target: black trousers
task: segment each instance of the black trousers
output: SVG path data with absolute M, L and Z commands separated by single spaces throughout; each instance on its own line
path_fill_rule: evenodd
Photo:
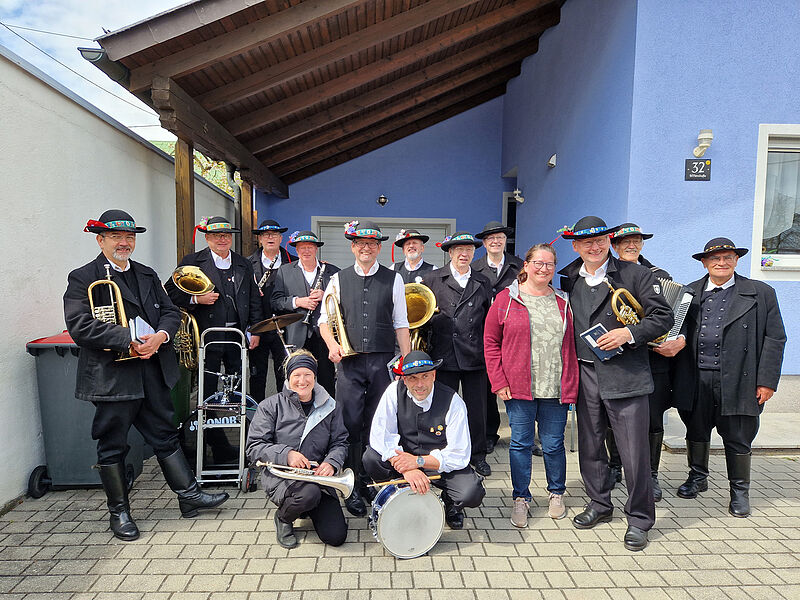
M 284 376 L 282 365 L 286 355 L 284 347 L 276 332 L 272 331 L 261 335 L 259 346 L 250 352 L 249 356 L 250 368 L 249 393 L 255 401 L 260 403 L 265 397 L 265 393 L 269 360 L 272 359 L 273 365 L 273 371 L 276 383 L 276 391 L 281 392 L 284 382 Z
M 492 393 L 490 388 L 487 384 L 486 408 L 487 412 L 486 423 L 486 438 L 496 441 L 500 440 L 498 434 L 501 421 L 498 406 L 496 394 Z
M 721 371 L 700 369 L 698 375 L 696 400 L 691 411 L 679 411 L 680 416 L 687 429 L 686 437 L 687 441 L 703 442 L 711 442 L 711 430 L 715 427 L 722 438 L 726 453 L 747 454 L 751 452 L 752 445 L 759 428 L 759 417 L 747 415 L 721 415 Z
M 105 465 L 123 462 L 128 450 L 127 440 L 130 427 L 134 426 L 153 449 L 158 458 L 165 458 L 179 448 L 177 431 L 172 422 L 174 409 L 169 389 L 164 383 L 159 363 L 156 359 L 141 360 L 145 398 L 123 401 L 94 402 L 96 408 L 91 430 L 92 439 L 97 441 L 98 464 Z
M 649 410 L 648 396 L 644 395 L 620 399 L 605 400 L 601 398 L 594 364 L 580 362 L 580 384 L 577 410 L 579 445 L 579 464 L 586 491 L 590 499 L 588 506 L 600 512 L 608 512 L 613 508 L 608 470 L 608 456 L 604 442 L 609 423 L 613 431 L 624 470 L 628 496 L 624 509 L 629 524 L 646 531 L 652 528 L 655 521 L 655 504 L 653 499 L 648 430 Z
M 314 332 L 306 341 L 304 347 L 311 352 L 317 361 L 317 381 L 332 397 L 336 398 L 336 387 L 335 389 L 336 373 L 335 366 L 329 358 L 329 352 L 327 346 L 324 341 L 318 333 Z
M 392 352 L 381 352 L 377 353 L 364 353 L 343 359 L 336 367 L 335 399 L 342 407 L 344 424 L 348 431 L 348 440 L 351 445 L 362 444 L 364 448 L 368 443 L 371 423 L 380 398 L 390 382 L 389 372 L 386 365 L 393 356 Z
M 434 473 L 442 476 L 439 480 L 431 481 L 431 485 L 445 491 L 452 501 L 455 508 L 461 510 L 466 507 L 473 508 L 480 505 L 485 494 L 485 490 L 482 484 L 482 478 L 475 473 L 471 467 L 467 466 L 463 469 L 445 473 Z M 369 476 L 376 482 L 381 482 L 403 477 L 391 465 L 388 461 L 382 461 L 380 456 L 373 448 L 368 447 L 363 456 L 364 467 Z
M 458 392 L 461 383 L 462 396 L 467 408 L 472 453 L 471 460 L 473 464 L 485 458 L 486 454 L 487 423 L 486 400 L 488 383 L 487 374 L 485 369 L 474 371 L 448 371 L 439 369 L 436 374 L 437 380 Z
M 322 490 L 321 486 L 315 483 L 302 481 L 291 481 L 288 487 L 285 498 L 277 510 L 278 518 L 285 523 L 291 523 L 305 513 L 310 517 L 316 532 L 323 543 L 334 546 L 342 545 L 346 538 L 348 528 L 338 498 Z

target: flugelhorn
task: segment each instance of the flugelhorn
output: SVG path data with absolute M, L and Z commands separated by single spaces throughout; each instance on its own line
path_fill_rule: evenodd
M 348 357 L 357 354 L 350 342 L 347 336 L 345 325 L 341 312 L 338 300 L 336 296 L 336 289 L 334 286 L 332 291 L 325 295 L 323 299 L 328 317 L 328 326 L 335 340 L 342 347 L 342 357 Z
M 395 485 L 410 484 L 404 477 L 400 479 L 396 479 L 383 482 L 378 482 L 372 483 L 367 485 L 367 487 L 384 487 L 390 485 Z M 441 480 L 441 475 L 426 475 L 429 481 Z
M 638 324 L 644 316 L 644 309 L 631 293 L 625 288 L 621 288 L 615 289 L 606 277 L 604 280 L 612 293 L 611 302 L 611 307 L 619 322 L 626 326 Z
M 124 306 L 120 288 L 112 279 L 110 271 L 111 267 L 110 264 L 105 264 L 106 278 L 95 281 L 88 286 L 87 291 L 91 313 L 94 318 L 103 322 L 119 325 L 129 331 L 128 322 Z M 109 304 L 95 304 L 93 291 L 96 288 L 107 285 L 109 293 Z M 119 361 L 135 358 L 137 357 L 131 354 L 130 347 L 126 350 L 121 352 L 116 360 Z
M 353 491 L 355 484 L 355 476 L 353 471 L 349 468 L 344 469 L 338 476 L 319 476 L 314 474 L 313 470 L 288 466 L 259 460 L 255 462 L 257 467 L 264 467 L 272 474 L 278 477 L 291 480 L 296 480 L 316 483 L 324 486 L 333 488 L 340 492 L 345 499 L 349 498 Z
M 189 371 L 195 371 L 198 367 L 198 359 L 200 335 L 198 324 L 194 316 L 184 309 L 181 308 L 181 322 L 177 331 L 174 337 L 174 347 L 181 365 Z
M 421 327 L 427 323 L 438 309 L 435 295 L 430 288 L 420 283 L 408 283 L 404 286 L 410 333 L 411 350 L 427 350 L 421 334 Z

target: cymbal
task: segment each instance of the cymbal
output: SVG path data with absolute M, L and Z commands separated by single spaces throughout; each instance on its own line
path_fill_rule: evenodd
M 300 313 L 288 313 L 290 314 L 276 315 L 262 321 L 252 326 L 249 331 L 254 334 L 259 334 L 277 330 L 278 329 L 283 329 L 288 325 L 296 322 L 304 318 L 304 315 Z

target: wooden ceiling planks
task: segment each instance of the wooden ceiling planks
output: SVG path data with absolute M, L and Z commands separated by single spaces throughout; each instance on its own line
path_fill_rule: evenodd
M 558 23 L 562 0 L 266 0 L 257 4 L 243 0 L 239 11 L 235 0 L 226 1 L 228 13 L 214 22 L 175 24 L 176 37 L 144 46 L 146 21 L 99 39 L 121 52 L 127 47 L 134 50 L 119 59 L 131 72 L 130 90 L 143 98 L 153 93 L 154 105 L 161 108 L 162 121 L 183 137 L 194 135 L 194 142 L 236 159 L 237 164 L 259 164 L 257 185 L 279 189 L 278 181 L 295 182 L 420 130 L 504 93 L 506 82 L 517 74 L 522 60 L 536 51 L 540 33 Z M 154 16 L 162 25 L 171 15 Z M 192 124 L 204 130 L 191 133 Z

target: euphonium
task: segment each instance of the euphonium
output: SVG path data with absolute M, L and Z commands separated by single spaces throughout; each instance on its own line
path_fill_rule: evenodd
M 618 321 L 624 325 L 631 325 L 638 324 L 644 316 L 644 309 L 631 293 L 625 288 L 614 289 L 606 277 L 605 281 L 612 293 L 611 306 L 613 311 L 617 317 Z
M 192 265 L 185 265 L 177 267 L 172 275 L 172 281 L 180 290 L 187 294 L 195 296 L 202 295 L 214 291 L 214 284 L 210 279 L 199 267 Z
M 411 350 L 426 350 L 424 341 L 421 334 L 421 327 L 426 324 L 437 310 L 437 304 L 435 296 L 432 290 L 428 287 L 419 283 L 407 283 L 405 286 L 405 295 L 410 333 L 411 331 Z
M 338 300 L 336 296 L 335 286 L 323 299 L 328 317 L 328 326 L 335 340 L 342 347 L 342 357 L 348 357 L 357 354 L 348 339 Z
M 110 271 L 111 267 L 110 264 L 105 264 L 106 274 L 106 278 L 95 281 L 88 286 L 87 291 L 91 313 L 94 318 L 106 323 L 117 324 L 129 330 L 128 321 L 126 315 L 120 288 L 112 279 Z M 107 286 L 109 290 L 109 303 L 104 305 L 95 305 L 93 289 L 102 286 Z M 116 360 L 118 361 L 136 358 L 136 356 L 131 355 L 130 348 L 122 352 Z
M 198 356 L 200 336 L 198 324 L 194 316 L 181 308 L 181 322 L 174 338 L 174 347 L 181 365 L 188 370 L 193 371 L 198 368 Z
M 262 467 L 266 467 L 269 472 L 278 477 L 291 480 L 296 480 L 316 483 L 324 486 L 333 488 L 339 491 L 345 499 L 349 498 L 353 491 L 355 483 L 355 479 L 354 472 L 349 468 L 344 469 L 339 476 L 320 476 L 314 475 L 313 470 L 286 466 L 268 462 L 257 461 L 255 466 Z

